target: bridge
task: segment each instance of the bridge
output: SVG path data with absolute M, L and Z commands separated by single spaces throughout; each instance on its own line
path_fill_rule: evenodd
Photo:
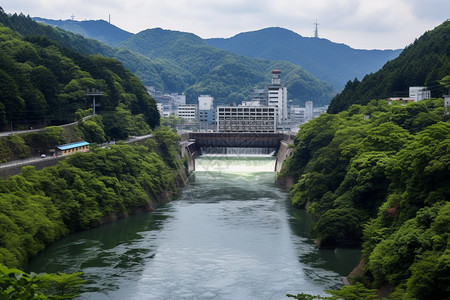
M 267 149 L 267 154 L 273 152 L 275 153 L 277 158 L 274 171 L 279 172 L 284 161 L 290 154 L 292 149 L 288 146 L 292 144 L 295 138 L 295 134 L 291 133 L 235 133 L 213 132 L 189 132 L 180 134 L 181 140 L 180 144 L 181 148 L 182 156 L 188 156 L 188 161 L 189 171 L 195 171 L 195 157 L 201 155 L 205 151 L 210 151 L 213 149 L 217 149 L 217 153 L 224 153 L 219 151 L 219 149 L 228 148 L 251 148 L 255 149 L 262 148 Z

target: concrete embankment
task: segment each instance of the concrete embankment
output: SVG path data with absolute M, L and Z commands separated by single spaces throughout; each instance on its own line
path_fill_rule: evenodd
M 280 143 L 276 161 L 275 170 L 276 172 L 280 172 L 282 167 L 283 162 L 289 157 L 293 149 L 293 148 L 289 146 L 293 143 L 290 141 L 286 141 L 282 140 Z
M 33 158 L 24 160 L 14 161 L 0 165 L 0 178 L 5 179 L 10 176 L 17 175 L 21 173 L 21 168 L 28 165 L 35 166 L 36 170 L 40 170 L 46 167 L 53 166 L 57 164 L 59 160 L 66 158 L 64 157 L 48 157 L 46 158 Z

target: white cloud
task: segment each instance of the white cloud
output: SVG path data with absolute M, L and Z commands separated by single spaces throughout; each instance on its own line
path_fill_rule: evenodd
M 424 32 L 433 28 L 445 20 L 450 9 L 450 2 L 446 0 L 281 0 L 269 0 L 156 0 L 66 0 L 62 1 L 46 0 L 4 0 L 1 5 L 7 13 L 21 12 L 34 16 L 55 19 L 68 19 L 73 14 L 77 20 L 96 19 L 108 19 L 109 14 L 113 24 L 125 30 L 135 33 L 149 28 L 160 27 L 168 29 L 191 32 L 204 38 L 213 37 L 229 37 L 242 32 L 276 26 L 288 28 L 304 36 L 312 36 L 316 17 L 319 23 L 319 35 L 332 41 L 345 43 L 355 48 L 403 48 Z

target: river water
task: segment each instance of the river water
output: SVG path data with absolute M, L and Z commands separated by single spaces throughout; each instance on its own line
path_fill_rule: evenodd
M 87 231 L 73 234 L 51 245 L 29 264 L 28 271 L 41 272 L 71 272 L 82 271 L 88 282 L 80 299 L 287 299 L 286 294 L 307 293 L 324 295 L 324 290 L 342 286 L 340 276 L 346 276 L 359 261 L 360 251 L 355 249 L 316 250 L 311 234 L 314 219 L 302 210 L 293 209 L 289 203 L 287 190 L 275 185 L 274 158 L 253 158 L 203 157 L 196 160 L 196 170 L 190 178 L 190 184 L 184 188 L 176 199 L 158 208 L 155 212 L 138 215 Z

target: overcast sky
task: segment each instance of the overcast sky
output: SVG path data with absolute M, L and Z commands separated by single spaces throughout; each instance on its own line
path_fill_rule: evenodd
M 51 19 L 70 19 L 73 15 L 75 20 L 107 20 L 111 16 L 111 23 L 132 33 L 155 27 L 193 33 L 203 38 L 222 37 L 230 37 L 242 32 L 251 31 L 271 27 L 284 27 L 306 37 L 313 36 L 316 17 L 319 24 L 319 37 L 328 39 L 334 42 L 347 44 L 353 48 L 364 49 L 391 49 L 404 48 L 425 32 L 434 28 L 450 17 L 450 0 L 2 0 L 0 4 L 6 13 L 23 13 L 32 17 L 41 17 Z

